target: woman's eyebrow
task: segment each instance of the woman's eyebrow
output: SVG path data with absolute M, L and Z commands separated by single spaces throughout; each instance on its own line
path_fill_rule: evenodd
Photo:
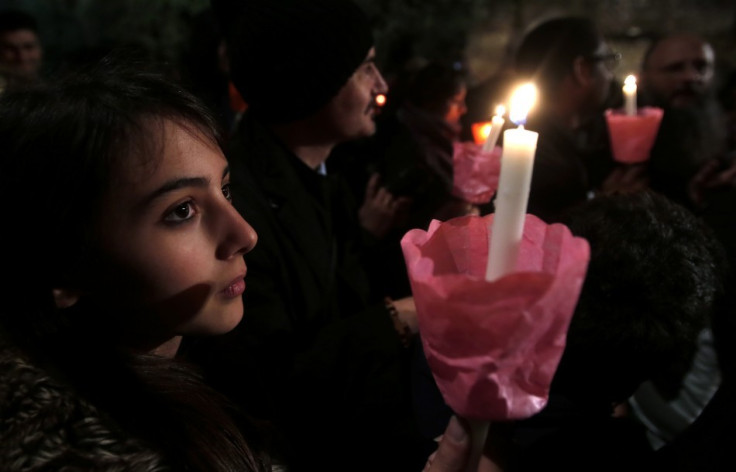
M 166 182 L 150 193 L 141 201 L 141 206 L 145 206 L 166 194 L 179 189 L 188 187 L 205 188 L 211 184 L 211 179 L 206 177 L 185 177 L 181 178 L 176 178 Z M 229 166 L 226 166 L 223 171 L 222 176 L 223 179 L 229 175 L 230 171 Z
M 166 194 L 179 189 L 188 187 L 205 188 L 210 185 L 210 179 L 203 177 L 187 177 L 183 178 L 179 178 L 168 181 L 147 195 L 142 201 L 142 205 L 146 205 Z

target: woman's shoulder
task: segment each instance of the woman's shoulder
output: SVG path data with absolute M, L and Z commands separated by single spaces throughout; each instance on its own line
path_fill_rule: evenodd
M 105 471 L 122 470 L 161 471 L 169 470 L 161 455 L 127 435 L 99 410 L 74 392 L 72 388 L 57 380 L 31 361 L 17 349 L 0 340 L 0 462 L 6 471 L 45 470 L 66 467 Z

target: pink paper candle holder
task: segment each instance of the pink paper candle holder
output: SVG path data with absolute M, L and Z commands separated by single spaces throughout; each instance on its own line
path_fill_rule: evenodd
M 477 145 L 473 142 L 454 142 L 453 147 L 453 196 L 474 204 L 485 204 L 490 202 L 498 187 L 502 149 L 498 145 L 490 152 L 484 152 L 481 145 Z
M 488 241 L 493 214 L 485 216 L 458 217 L 445 222 L 433 221 L 427 231 L 416 229 L 409 231 L 401 241 L 417 310 L 420 334 L 427 360 L 446 403 L 461 417 L 488 421 L 526 418 L 540 411 L 546 404 L 552 379 L 565 346 L 566 334 L 586 273 L 590 251 L 587 241 L 573 236 L 565 225 L 558 224 L 548 225 L 532 215 L 526 215 L 523 237 L 515 271 L 492 282 L 485 281 Z
M 605 116 L 609 133 L 613 157 L 618 162 L 629 164 L 641 163 L 649 159 L 650 153 L 657 135 L 663 114 L 663 109 L 654 107 L 643 107 L 638 109 L 637 115 L 633 116 L 626 115 L 623 110 L 617 110 L 609 109 L 605 111 Z

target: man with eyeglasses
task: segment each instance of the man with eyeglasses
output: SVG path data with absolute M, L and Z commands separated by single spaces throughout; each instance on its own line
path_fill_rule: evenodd
M 554 222 L 562 212 L 571 206 L 584 201 L 601 185 L 615 165 L 609 155 L 602 112 L 607 100 L 614 76 L 613 72 L 621 57 L 610 49 L 596 25 L 589 19 L 582 17 L 560 17 L 543 22 L 532 29 L 522 39 L 515 56 L 515 67 L 519 80 L 532 80 L 539 89 L 539 101 L 531 113 L 526 128 L 540 132 L 533 173 L 528 211 L 548 222 Z

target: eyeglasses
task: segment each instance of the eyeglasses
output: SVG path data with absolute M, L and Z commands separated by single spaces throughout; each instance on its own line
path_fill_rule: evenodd
M 605 67 L 610 71 L 614 71 L 620 63 L 622 56 L 619 52 L 610 52 L 610 53 L 600 54 L 595 54 L 587 56 L 586 55 L 586 59 L 592 61 L 598 61 L 603 62 Z

